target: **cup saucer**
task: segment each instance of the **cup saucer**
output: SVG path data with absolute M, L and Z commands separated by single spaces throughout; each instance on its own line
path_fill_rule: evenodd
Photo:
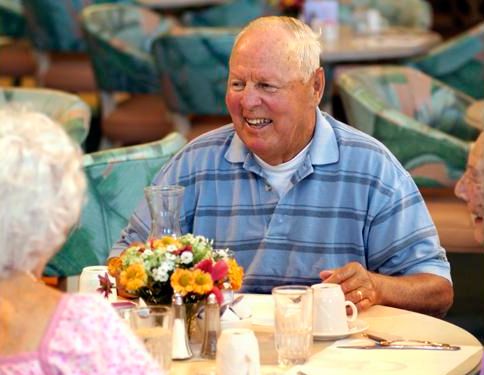
M 328 341 L 335 340 L 347 337 L 351 335 L 363 332 L 369 328 L 369 324 L 361 319 L 357 319 L 354 321 L 349 323 L 349 330 L 345 332 L 340 332 L 318 333 L 313 333 L 314 340 Z

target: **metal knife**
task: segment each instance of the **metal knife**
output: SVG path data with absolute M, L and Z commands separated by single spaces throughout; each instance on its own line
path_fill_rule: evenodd
M 390 349 L 410 350 L 414 349 L 423 350 L 436 350 L 453 351 L 460 350 L 460 346 L 450 346 L 452 345 L 444 346 L 424 344 L 409 344 L 405 345 L 399 344 L 383 345 L 373 344 L 371 345 L 356 345 L 338 346 L 338 348 L 353 349 L 365 349 L 369 350 L 378 349 Z

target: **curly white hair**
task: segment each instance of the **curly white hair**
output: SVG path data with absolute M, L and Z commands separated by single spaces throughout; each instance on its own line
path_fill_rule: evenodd
M 84 198 L 86 182 L 82 167 L 82 152 L 66 133 L 63 128 L 44 114 L 14 108 L 0 109 L 0 197 L 2 209 L 0 215 L 0 278 L 7 278 L 14 271 L 33 271 L 41 262 L 50 258 L 58 251 L 68 235 L 69 231 L 79 218 Z

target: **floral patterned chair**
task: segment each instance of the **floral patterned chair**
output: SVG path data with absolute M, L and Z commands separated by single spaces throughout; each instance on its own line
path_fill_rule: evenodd
M 350 124 L 378 139 L 387 146 L 411 174 L 419 186 L 436 187 L 453 186 L 465 169 L 470 143 L 478 136 L 478 131 L 467 124 L 465 120 L 465 110 L 474 100 L 466 95 L 451 88 L 415 69 L 399 66 L 375 66 L 355 69 L 342 74 L 336 82 L 343 102 L 344 108 Z
M 413 60 L 409 61 L 409 65 L 417 68 L 429 75 L 477 99 L 484 99 L 484 21 L 473 28 L 433 48 L 426 54 Z
M 159 36 L 153 40 L 152 51 L 160 77 L 162 92 L 170 110 L 179 115 L 177 125 L 179 129 L 192 132 L 186 136 L 191 139 L 198 129 L 207 130 L 231 122 L 225 103 L 226 82 L 228 77 L 228 62 L 233 43 L 238 29 L 220 28 L 174 28 L 170 32 Z
M 22 7 L 21 0 L 0 0 L 0 36 L 2 40 L 0 44 L 0 75 L 13 78 L 15 84 L 19 84 L 21 77 L 35 74 L 35 60 L 31 48 L 26 38 L 26 23 L 25 18 L 22 13 Z
M 121 232 L 138 203 L 143 197 L 145 186 L 149 185 L 156 172 L 186 143 L 185 138 L 177 133 L 171 133 L 163 139 L 155 142 L 128 147 L 101 151 L 84 155 L 84 168 L 88 181 L 86 205 L 83 209 L 78 227 L 74 228 L 62 249 L 49 263 L 43 273 L 48 276 L 68 276 L 80 274 L 83 267 L 105 263 L 112 245 L 119 237 Z
M 173 24 L 156 13 L 144 8 L 125 4 L 100 4 L 86 7 L 82 13 L 81 21 L 85 34 L 89 53 L 93 66 L 98 87 L 101 91 L 102 115 L 102 132 L 105 137 L 116 144 L 126 145 L 143 143 L 160 139 L 174 129 L 160 92 L 160 87 L 154 61 L 150 53 L 151 41 L 156 34 L 167 32 Z M 120 93 L 129 94 L 120 102 L 115 101 L 115 96 Z
M 359 9 L 368 9 L 370 8 L 377 9 L 388 24 L 392 26 L 400 26 L 425 29 L 429 29 L 432 24 L 432 9 L 430 4 L 424 0 L 408 0 L 404 1 L 396 0 L 339 0 L 339 18 L 341 23 L 350 25 L 353 21 L 353 14 Z
M 41 112 L 52 118 L 63 126 L 68 134 L 79 144 L 83 142 L 88 134 L 91 114 L 88 105 L 75 95 L 55 90 L 34 88 L 0 88 L 0 107 L 9 106 L 15 106 Z
M 261 0 L 233 0 L 222 4 L 206 8 L 206 9 L 190 11 L 183 13 L 181 20 L 184 25 L 195 27 L 242 27 L 255 18 L 262 16 L 276 13 L 275 8 L 270 6 L 267 1 Z
M 42 86 L 73 92 L 92 92 L 96 90 L 96 84 L 89 59 L 86 53 L 86 46 L 79 22 L 79 16 L 82 9 L 89 4 L 111 2 L 118 2 L 115 0 L 22 0 L 24 12 L 27 22 L 28 35 L 37 53 L 38 59 L 37 63 L 38 67 L 37 76 L 38 83 Z

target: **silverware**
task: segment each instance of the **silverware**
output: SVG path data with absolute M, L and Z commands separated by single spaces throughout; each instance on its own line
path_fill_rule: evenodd
M 391 349 L 410 350 L 414 349 L 425 350 L 434 350 L 453 351 L 460 350 L 460 346 L 440 346 L 425 344 L 398 344 L 380 345 L 376 343 L 372 345 L 356 345 L 338 346 L 338 348 L 351 349 L 365 349 L 369 350 L 378 349 L 386 349 L 393 350 Z
M 447 343 L 440 343 L 427 340 L 407 339 L 397 339 L 389 340 L 368 332 L 362 335 L 372 340 L 379 346 L 409 345 L 422 345 L 434 347 L 451 348 L 451 345 Z M 453 350 L 458 350 L 457 348 Z

